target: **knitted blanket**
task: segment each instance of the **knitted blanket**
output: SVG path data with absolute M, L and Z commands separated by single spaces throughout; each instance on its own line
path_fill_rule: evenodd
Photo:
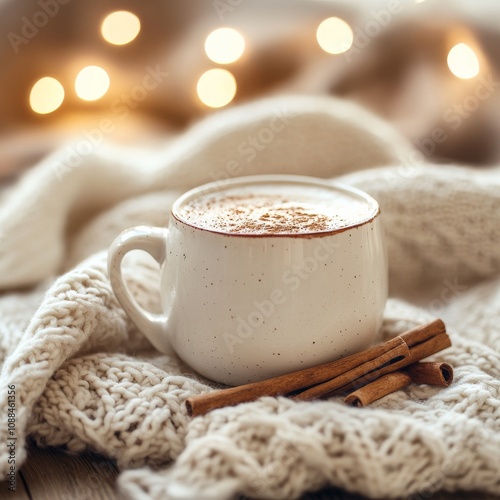
M 0 381 L 1 443 L 16 435 L 16 469 L 25 457 L 24 444 L 29 435 L 40 446 L 63 446 L 73 453 L 91 450 L 116 459 L 122 471 L 118 481 L 121 494 L 135 499 L 230 498 L 238 494 L 261 498 L 294 498 L 329 484 L 372 497 L 426 498 L 435 490 L 480 490 L 494 494 L 500 490 L 500 168 L 484 170 L 430 164 L 388 125 L 353 104 L 327 97 L 285 97 L 265 99 L 221 112 L 202 121 L 157 152 L 135 151 L 105 147 L 83 149 L 81 139 L 44 160 L 1 196 L 0 211 L 0 356 L 3 362 Z M 454 346 L 434 357 L 455 367 L 455 382 L 446 390 L 413 384 L 364 409 L 346 407 L 336 398 L 314 402 L 297 402 L 284 398 L 267 398 L 190 419 L 184 404 L 187 397 L 213 390 L 213 384 L 196 375 L 173 354 L 160 355 L 131 323 L 113 296 L 106 270 L 106 248 L 122 229 L 139 224 L 166 225 L 171 204 L 182 191 L 211 180 L 260 173 L 290 173 L 337 179 L 367 191 L 379 201 L 387 235 L 390 269 L 390 298 L 379 340 L 390 338 L 415 325 L 439 316 L 446 321 Z M 158 311 L 158 270 L 146 255 L 131 253 L 124 267 L 131 289 L 142 306 Z M 4 478 L 9 471 L 9 448 L 0 447 L 0 470 Z M 15 429 L 8 426 L 7 415 L 15 415 Z M 270 122 L 280 124 L 269 139 Z

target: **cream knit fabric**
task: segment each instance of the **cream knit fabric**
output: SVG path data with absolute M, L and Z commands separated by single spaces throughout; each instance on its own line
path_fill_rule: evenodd
M 137 499 L 224 499 L 239 494 L 260 498 L 296 498 L 305 492 L 331 484 L 369 496 L 425 498 L 436 489 L 500 491 L 500 169 L 478 170 L 415 163 L 413 150 L 389 127 L 353 104 L 325 97 L 281 97 L 253 103 L 214 115 L 192 128 L 158 154 L 105 149 L 95 150 L 72 168 L 64 165 L 69 150 L 60 151 L 30 171 L 0 202 L 0 286 L 6 291 L 0 299 L 0 351 L 3 361 L 0 383 L 0 410 L 4 419 L 7 413 L 7 385 L 16 385 L 17 464 L 23 461 L 22 443 L 29 434 L 39 445 L 64 446 L 75 453 L 90 449 L 116 459 L 123 471 L 118 481 L 122 495 Z M 159 355 L 129 321 L 111 291 L 106 270 L 106 248 L 121 229 L 138 224 L 166 224 L 171 203 L 183 189 L 231 174 L 292 173 L 339 178 L 372 193 L 381 203 L 388 239 L 391 294 L 380 338 L 388 338 L 435 316 L 446 319 L 454 346 L 436 357 L 455 366 L 455 383 L 445 390 L 413 385 L 363 409 L 347 408 L 336 399 L 301 404 L 282 398 L 268 398 L 190 419 L 183 403 L 188 396 L 211 390 L 211 383 L 196 376 L 173 354 Z M 158 311 L 157 270 L 145 256 L 131 254 L 125 267 L 132 292 L 145 307 Z M 284 127 L 252 154 L 242 154 L 241 145 L 279 118 Z M 7 451 L 0 448 L 0 471 L 7 473 Z M 0 441 L 6 442 L 7 424 L 0 426 Z M 10 291 L 20 285 L 33 287 L 24 292 Z

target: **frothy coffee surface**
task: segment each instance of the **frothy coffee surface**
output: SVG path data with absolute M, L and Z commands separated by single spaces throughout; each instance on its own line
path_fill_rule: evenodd
M 190 224 L 204 229 L 233 234 L 304 234 L 336 230 L 362 222 L 374 215 L 372 206 L 366 201 L 351 194 L 319 187 L 294 184 L 270 184 L 246 186 L 236 186 L 212 193 L 206 194 L 188 201 L 179 207 L 178 214 L 181 219 Z

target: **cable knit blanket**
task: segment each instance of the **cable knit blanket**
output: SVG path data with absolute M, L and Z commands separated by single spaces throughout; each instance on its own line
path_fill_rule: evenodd
M 251 497 L 289 499 L 330 484 L 371 497 L 427 498 L 434 490 L 477 490 L 500 493 L 500 168 L 484 170 L 427 164 L 391 127 L 353 104 L 327 97 L 285 97 L 265 99 L 221 112 L 200 122 L 157 152 L 98 148 L 68 165 L 66 147 L 30 170 L 18 184 L 3 193 L 0 203 L 0 299 L 1 413 L 0 442 L 7 443 L 8 388 L 15 385 L 16 467 L 25 459 L 23 444 L 29 435 L 41 446 L 63 446 L 72 452 L 91 450 L 116 459 L 122 471 L 118 481 L 121 495 L 136 499 L 222 499 L 241 494 Z M 106 248 L 121 230 L 137 224 L 166 225 L 170 206 L 180 192 L 209 180 L 259 173 L 294 173 L 337 179 L 366 190 L 380 202 L 388 240 L 391 291 L 380 341 L 437 316 L 446 320 L 454 346 L 435 357 L 455 366 L 455 382 L 446 390 L 413 384 L 364 409 L 346 407 L 337 399 L 306 403 L 271 397 L 189 419 L 184 404 L 186 397 L 212 390 L 211 383 L 194 374 L 174 355 L 160 355 L 132 325 L 112 294 L 106 270 Z M 158 274 L 154 265 L 142 255 L 131 254 L 125 266 L 131 289 L 143 306 L 158 309 Z M 273 120 L 283 124 L 267 143 L 258 139 Z M 9 449 L 0 447 L 0 471 L 7 476 Z M 254 149 L 248 152 L 251 137 L 258 137 Z

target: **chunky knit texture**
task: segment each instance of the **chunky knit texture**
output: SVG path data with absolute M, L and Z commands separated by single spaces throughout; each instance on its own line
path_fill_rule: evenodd
M 116 459 L 123 471 L 119 479 L 120 493 L 133 499 L 230 498 L 238 493 L 256 497 L 289 499 L 330 484 L 373 497 L 413 496 L 422 499 L 438 489 L 500 491 L 500 172 L 412 163 L 411 149 L 392 129 L 356 106 L 330 98 L 290 97 L 265 100 L 220 113 L 192 128 L 160 154 L 146 158 L 117 150 L 96 150 L 73 169 L 64 165 L 64 149 L 32 169 L 0 204 L 0 286 L 6 291 L 0 299 L 0 354 L 3 360 L 0 384 L 0 410 L 4 420 L 7 413 L 7 385 L 16 385 L 18 466 L 24 458 L 22 444 L 29 435 L 41 446 L 65 446 L 70 452 L 95 451 Z M 179 192 L 205 181 L 229 176 L 228 162 L 236 162 L 238 175 L 257 173 L 298 173 L 342 180 L 366 190 L 379 200 L 385 222 L 389 254 L 391 292 L 380 341 L 437 316 L 446 319 L 454 346 L 435 357 L 455 366 L 455 382 L 446 389 L 412 385 L 364 409 L 345 407 L 338 399 L 304 403 L 281 398 L 268 398 L 190 419 L 183 404 L 188 396 L 212 390 L 213 384 L 196 376 L 174 354 L 160 355 L 132 325 L 112 294 L 106 270 L 106 248 L 121 229 L 138 224 L 166 225 L 169 207 Z M 158 273 L 150 259 L 132 253 L 124 265 L 131 290 L 141 304 L 158 311 Z M 286 125 L 250 162 L 237 151 L 242 141 L 263 129 L 278 112 Z M 7 451 L 0 448 L 0 471 L 7 473 Z M 7 425 L 0 426 L 0 440 L 5 443 Z M 21 285 L 33 287 L 23 292 L 10 290 Z

